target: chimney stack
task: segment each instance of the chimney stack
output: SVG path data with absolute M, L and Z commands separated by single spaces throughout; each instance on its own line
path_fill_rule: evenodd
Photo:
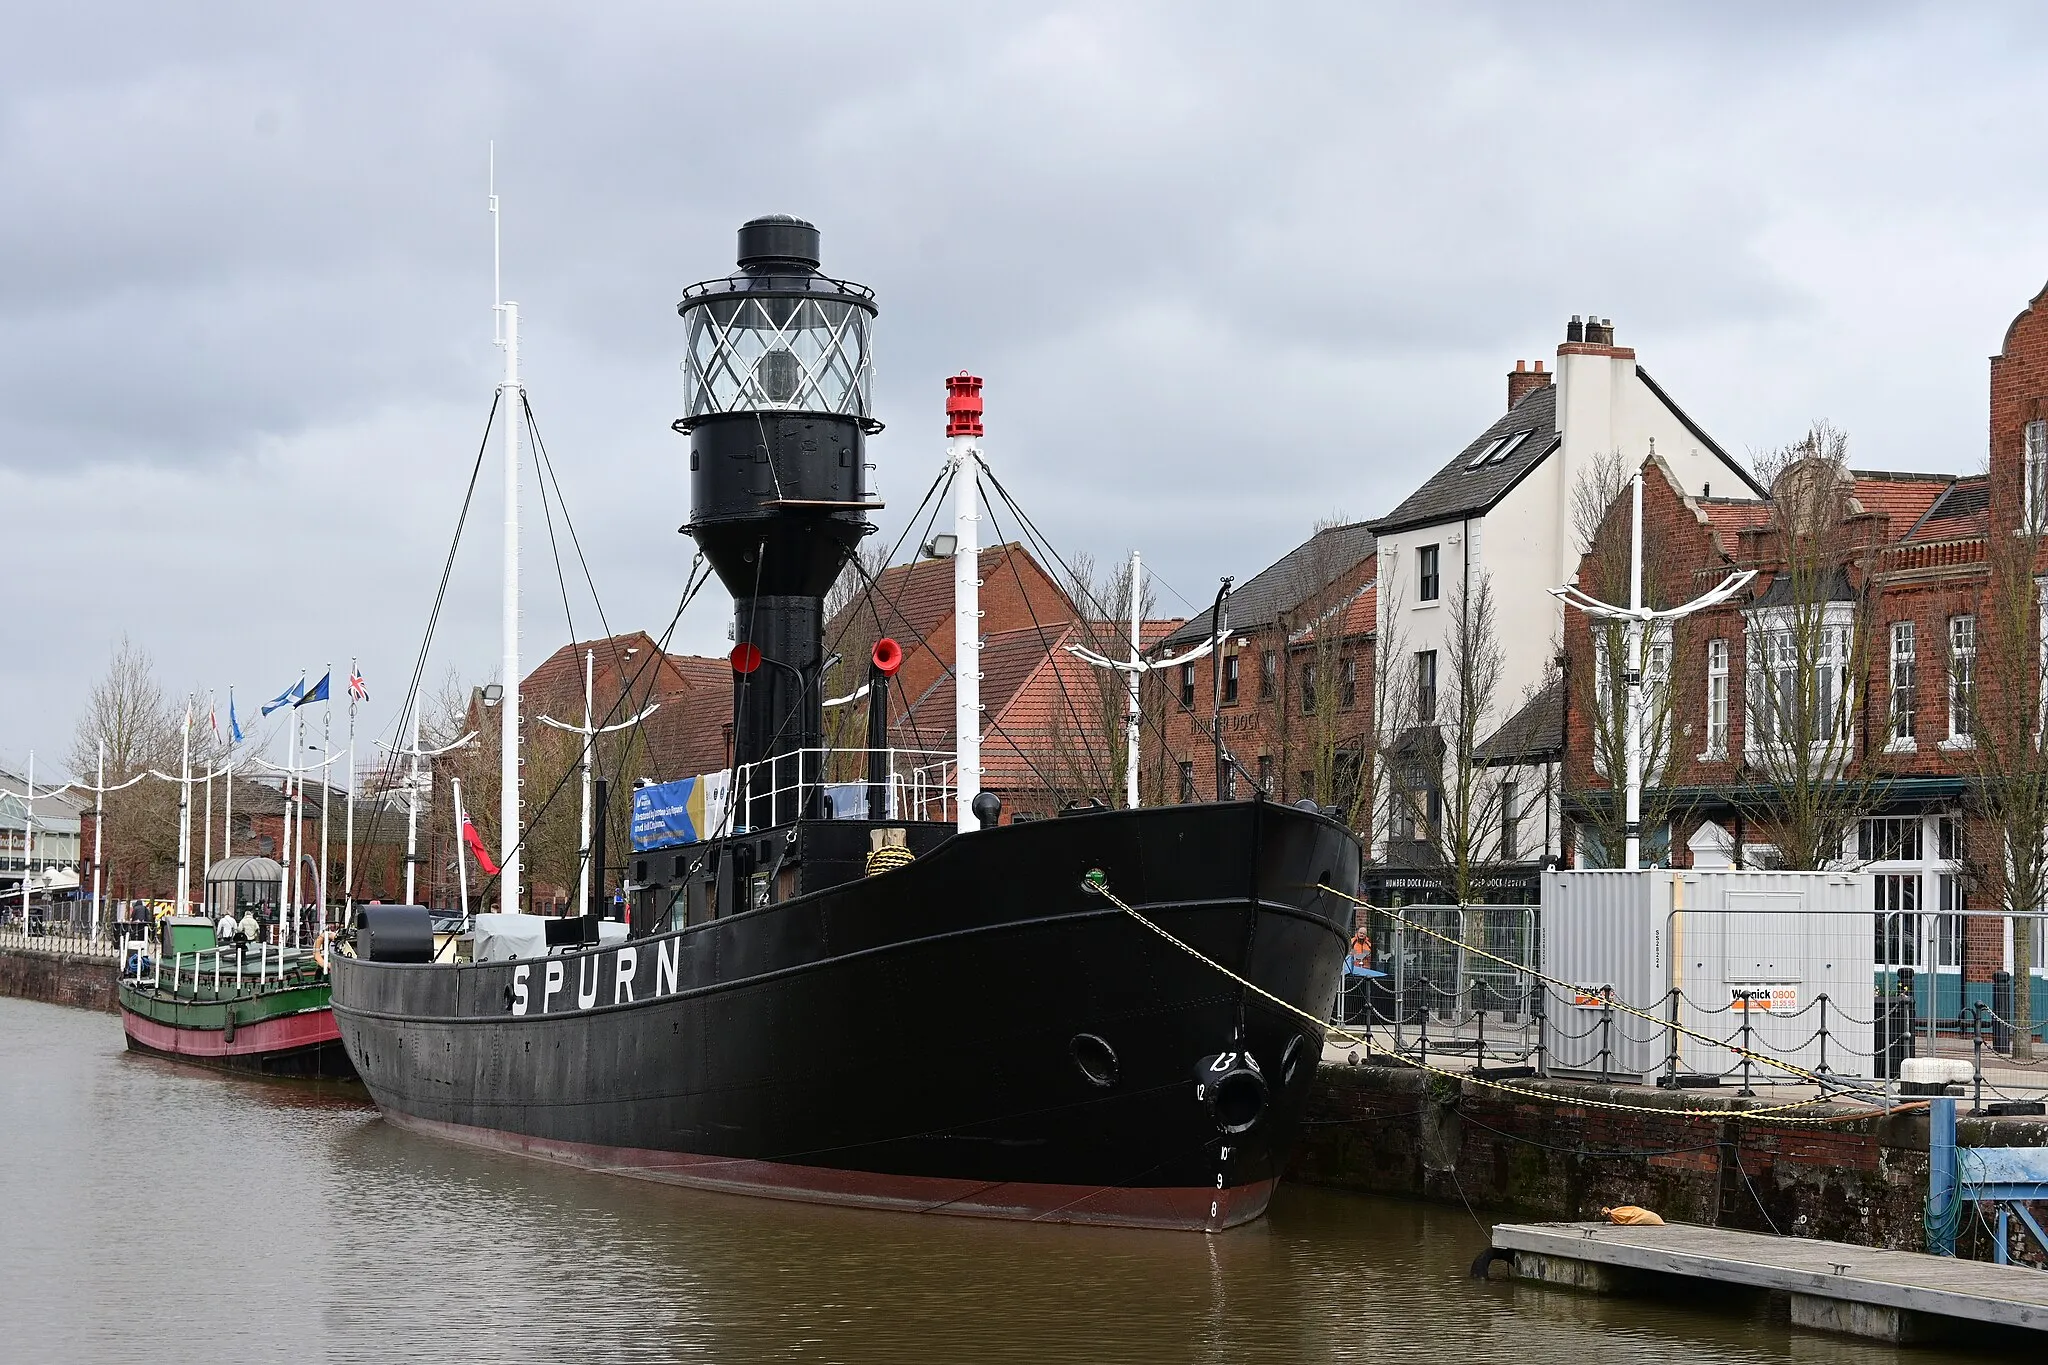
M 1550 385 L 1552 376 L 1546 372 L 1544 362 L 1540 359 L 1533 362 L 1533 370 L 1527 367 L 1527 361 L 1517 360 L 1513 371 L 1508 373 L 1508 406 L 1511 411 L 1530 391 Z

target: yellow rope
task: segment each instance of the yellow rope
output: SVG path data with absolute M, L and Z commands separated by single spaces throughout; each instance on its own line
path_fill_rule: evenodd
M 872 875 L 906 866 L 914 861 L 914 855 L 910 849 L 899 844 L 876 848 L 867 855 L 865 870 L 867 875 Z
M 1117 897 L 1098 869 L 1084 877 L 1083 888 L 1101 896 L 1149 930 L 1237 984 L 1342 1041 L 1424 1071 L 1462 1083 L 1468 1082 L 1529 1099 L 1642 1115 L 1668 1114 L 1688 1118 L 1762 1118 L 1781 1123 L 1835 1123 L 1847 1116 L 1793 1116 L 1789 1111 L 1827 1102 L 1818 1097 L 1770 1107 L 1743 1109 L 1666 1109 L 1561 1095 L 1437 1067 L 1377 1045 L 1369 1037 L 1361 1038 L 1273 994 L 1213 960 Z

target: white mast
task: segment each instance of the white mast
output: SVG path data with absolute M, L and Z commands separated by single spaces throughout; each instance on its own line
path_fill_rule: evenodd
M 500 387 L 500 404 L 504 421 L 504 545 L 502 623 L 503 643 L 501 721 L 500 829 L 501 847 L 500 911 L 520 913 L 520 858 L 521 808 L 519 781 L 520 698 L 519 633 L 520 503 L 520 431 L 524 405 L 518 367 L 518 304 L 503 300 L 500 283 L 497 310 L 501 326 L 498 340 L 505 353 L 504 380 Z M 495 193 L 493 145 L 490 204 L 494 235 L 494 283 L 499 282 L 498 198 Z
M 329 878 L 329 793 L 331 786 L 331 694 L 332 662 L 327 665 L 324 677 L 328 697 L 322 700 L 323 712 L 322 764 L 320 768 L 321 791 L 320 816 L 320 846 L 317 899 L 319 909 L 318 928 L 324 932 L 327 925 L 327 889 Z
M 407 830 L 407 848 L 405 886 L 405 904 L 417 906 L 416 889 L 417 849 L 421 753 L 419 738 L 418 700 L 415 695 L 412 704 L 409 751 L 411 756 L 411 770 L 408 783 Z
M 594 686 L 594 650 L 586 649 L 586 657 L 581 766 L 581 807 L 579 825 L 579 881 L 575 913 L 582 915 L 591 914 L 589 894 L 591 879 L 593 778 L 592 774 Z
M 191 832 L 189 828 L 191 764 L 191 732 L 192 706 L 189 698 L 182 728 L 182 747 L 179 810 L 180 823 L 178 880 L 179 914 L 191 913 L 190 870 Z
M 963 832 L 980 828 L 971 806 L 981 789 L 981 743 L 980 658 L 979 557 L 978 442 L 983 432 L 980 378 L 963 373 L 947 379 L 948 459 L 952 467 L 954 498 L 954 620 L 955 630 L 954 669 L 956 693 L 955 726 L 957 757 L 956 794 L 956 827 Z
M 355 803 L 355 778 L 354 774 L 356 702 L 352 689 L 349 711 L 349 729 L 346 764 L 344 885 L 343 889 L 342 918 L 346 922 L 355 886 L 353 875 L 353 846 Z M 352 666 L 352 680 L 356 672 Z
M 1127 677 L 1126 766 L 1126 803 L 1129 810 L 1140 807 L 1139 762 L 1140 750 L 1140 685 L 1142 658 L 1141 645 L 1142 624 L 1141 554 L 1133 549 L 1131 560 L 1130 611 L 1130 669 Z

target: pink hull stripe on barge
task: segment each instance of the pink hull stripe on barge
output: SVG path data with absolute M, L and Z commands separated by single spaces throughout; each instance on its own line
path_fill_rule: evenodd
M 123 1021 L 127 1036 L 147 1049 L 166 1054 L 211 1059 L 289 1052 L 339 1041 L 340 1035 L 331 1010 L 324 1008 L 239 1025 L 231 1043 L 220 1029 L 178 1029 L 123 1009 Z
M 1110 1187 L 1020 1182 L 997 1182 L 852 1171 L 775 1162 L 577 1143 L 421 1118 L 380 1106 L 386 1119 L 398 1126 L 458 1141 L 620 1175 L 709 1190 L 816 1203 L 1008 1219 L 1170 1229 L 1218 1231 L 1253 1220 L 1264 1212 L 1276 1181 L 1270 1179 L 1223 1190 L 1183 1187 Z

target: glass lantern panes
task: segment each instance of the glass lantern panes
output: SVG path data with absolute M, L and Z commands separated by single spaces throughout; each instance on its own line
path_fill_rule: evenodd
M 843 297 L 795 297 L 784 293 L 739 291 L 707 297 L 686 308 L 687 346 L 685 361 L 686 412 L 691 417 L 746 411 L 797 411 L 866 418 L 870 411 L 872 375 L 869 345 L 873 317 L 869 306 Z

